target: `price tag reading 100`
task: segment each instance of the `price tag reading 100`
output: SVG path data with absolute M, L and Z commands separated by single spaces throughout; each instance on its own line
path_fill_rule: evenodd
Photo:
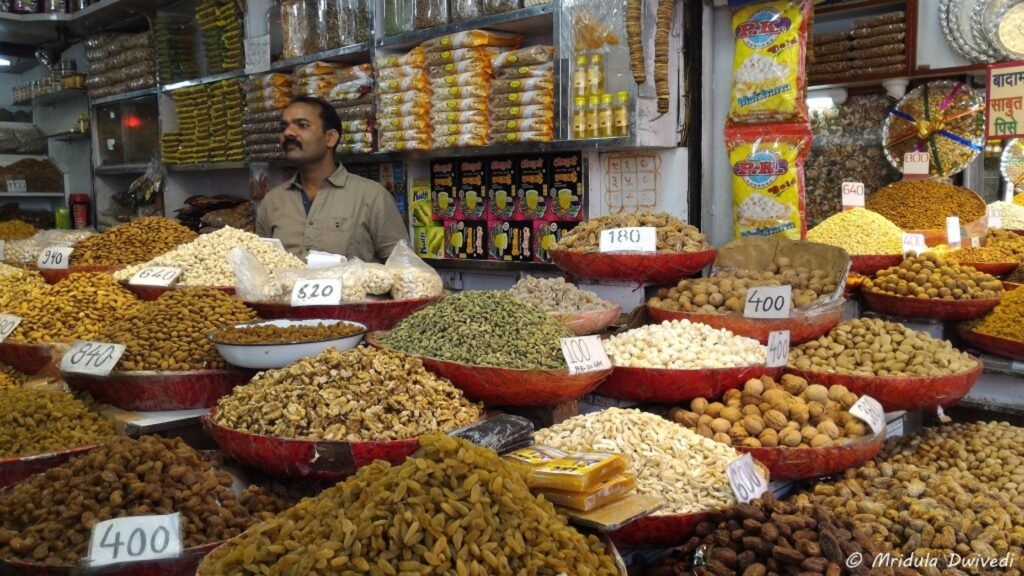
M 561 347 L 568 366 L 570 374 L 579 374 L 613 368 L 598 335 L 587 336 L 561 339 Z
M 155 515 L 127 517 L 104 521 L 96 524 L 92 530 L 89 546 L 89 567 L 97 567 L 130 562 L 147 561 L 179 557 L 182 552 L 180 513 L 166 515 Z

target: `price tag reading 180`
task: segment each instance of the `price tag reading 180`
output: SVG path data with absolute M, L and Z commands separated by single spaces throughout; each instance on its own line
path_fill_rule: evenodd
M 752 456 L 748 453 L 730 463 L 727 467 L 727 476 L 736 498 L 741 503 L 745 504 L 760 497 L 768 488 L 768 481 L 760 472 L 754 463 Z
M 599 242 L 599 252 L 657 252 L 657 230 L 653 227 L 631 227 L 629 228 L 619 228 L 604 230 L 600 233 Z
M 770 331 L 767 346 L 767 356 L 766 367 L 771 368 L 783 367 L 788 364 L 788 360 L 790 348 L 790 332 L 787 330 L 783 331 Z
M 59 369 L 64 373 L 76 373 L 100 376 L 107 376 L 114 368 L 127 347 L 123 344 L 106 343 L 77 340 L 71 346 L 61 359 Z
M 860 398 L 849 410 L 851 414 L 867 423 L 872 430 L 874 434 L 880 433 L 886 426 L 884 409 L 878 401 L 869 396 L 865 395 Z
M 340 279 L 333 279 L 311 280 L 302 280 L 295 283 L 291 296 L 291 307 L 308 306 L 337 305 L 341 303 L 342 295 L 342 284 Z
M 566 338 L 561 338 L 561 347 L 571 375 L 604 370 L 613 368 L 604 349 L 599 336 L 589 336 Z
M 89 545 L 89 567 L 97 567 L 130 562 L 148 561 L 180 557 L 182 552 L 180 513 L 173 514 L 124 517 L 97 523 L 92 530 Z
M 129 284 L 134 285 L 165 286 L 171 286 L 182 272 L 181 268 L 173 267 L 157 266 L 145 268 L 136 273 L 129 281 Z
M 789 285 L 779 286 L 752 287 L 748 289 L 744 309 L 744 317 L 768 319 L 789 318 L 792 296 L 792 287 Z
M 6 314 L 0 314 L 0 342 L 3 342 L 18 326 L 22 320 L 22 317 Z
M 67 269 L 69 264 L 70 255 L 74 248 L 70 247 L 48 247 L 41 252 L 37 260 L 37 267 L 40 269 Z

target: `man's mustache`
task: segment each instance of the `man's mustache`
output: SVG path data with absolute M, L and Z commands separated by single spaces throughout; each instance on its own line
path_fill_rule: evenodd
M 288 145 L 293 144 L 299 148 L 301 151 L 302 147 L 302 146 L 300 142 L 294 139 L 287 139 L 282 142 L 282 147 L 283 149 L 288 147 Z

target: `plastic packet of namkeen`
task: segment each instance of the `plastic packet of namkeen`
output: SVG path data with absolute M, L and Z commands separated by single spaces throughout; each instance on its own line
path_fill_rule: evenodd
M 491 134 L 491 143 L 519 143 L 542 142 L 548 142 L 553 140 L 554 135 L 553 131 L 512 132 L 506 133 L 497 133 Z
M 343 121 L 341 124 L 341 131 L 343 134 L 348 133 L 360 133 L 372 130 L 372 121 L 366 118 L 358 120 Z
M 517 47 L 524 36 L 518 34 L 481 30 L 470 30 L 428 40 L 421 45 L 426 51 L 443 51 L 451 49 L 469 48 L 480 46 L 503 47 Z
M 425 117 L 430 111 L 429 100 L 425 101 L 417 101 L 395 106 L 389 106 L 378 110 L 378 119 L 389 119 L 420 115 Z
M 804 176 L 803 166 L 811 141 L 811 134 L 808 125 L 792 124 L 763 125 L 727 127 L 725 136 L 732 176 L 734 234 L 737 238 L 752 236 L 777 236 L 800 240 L 806 235 Z
M 373 152 L 373 147 L 371 143 L 367 142 L 359 142 L 361 143 L 345 144 L 339 144 L 337 149 L 339 154 L 354 154 L 369 153 Z
M 395 67 L 393 68 L 388 68 L 377 70 L 377 78 L 378 82 L 385 82 L 393 80 L 399 80 L 408 77 L 417 75 L 422 73 L 422 68 L 406 67 Z
M 490 74 L 485 72 L 470 72 L 462 74 L 446 76 L 432 79 L 430 83 L 431 90 L 435 93 L 444 93 L 448 88 L 455 87 L 460 87 L 473 86 L 485 88 L 490 84 Z
M 292 90 L 294 94 L 303 94 L 313 96 L 321 96 L 330 93 L 335 84 L 330 78 L 322 77 L 316 77 L 296 78 L 296 82 L 293 83 Z M 353 90 L 343 90 L 347 92 Z
M 437 65 L 428 67 L 427 72 L 432 79 L 436 79 L 461 75 L 469 73 L 476 73 L 490 76 L 492 68 L 489 60 L 484 57 L 479 59 L 461 61 Z
M 409 52 L 403 55 L 385 56 L 378 56 L 375 60 L 375 67 L 378 71 L 384 69 L 398 67 L 403 67 L 420 68 L 426 63 L 425 50 L 422 46 L 418 46 Z
M 246 92 L 259 89 L 277 87 L 287 87 L 291 85 L 292 79 L 290 75 L 277 73 L 272 73 L 254 77 L 241 83 L 243 88 Z
M 473 134 L 468 135 L 450 135 L 435 139 L 433 146 L 434 149 L 447 148 L 474 147 L 487 145 L 489 142 L 487 137 Z
M 380 129 L 390 131 L 419 130 L 426 130 L 430 128 L 430 121 L 424 116 L 407 116 L 405 117 L 383 118 L 378 118 L 378 124 Z
M 366 143 L 372 143 L 373 137 L 372 133 L 366 132 L 359 132 L 361 133 L 342 134 L 339 143 L 343 144 Z
M 502 79 L 529 78 L 553 78 L 553 63 L 548 63 L 534 66 L 511 66 L 500 69 L 497 73 L 497 78 Z
M 473 61 L 483 59 L 489 61 L 500 53 L 505 49 L 498 47 L 478 47 L 448 50 L 426 53 L 426 64 L 430 67 L 465 61 Z
M 330 75 L 350 67 L 352 65 L 319 61 L 317 61 L 299 67 L 294 70 L 292 75 L 296 77 L 308 77 L 326 75 Z
M 517 92 L 525 92 L 547 90 L 553 90 L 554 84 L 553 78 L 525 78 L 523 79 L 513 79 L 497 80 L 493 81 L 491 85 L 492 93 L 499 94 Z
M 431 143 L 429 139 L 422 139 L 424 140 L 412 141 L 398 141 L 386 143 L 382 142 L 380 144 L 381 151 L 388 152 L 399 152 L 417 150 L 429 150 L 431 147 Z
M 490 107 L 488 98 L 477 98 L 455 99 L 444 100 L 435 98 L 431 100 L 431 113 L 446 111 L 488 111 Z
M 553 118 L 547 117 L 533 118 L 513 119 L 498 121 L 492 121 L 491 126 L 491 131 L 495 133 L 526 132 L 553 132 Z
M 413 91 L 420 91 L 429 87 L 429 81 L 425 74 L 420 73 L 414 76 L 404 77 L 396 80 L 392 80 L 384 82 L 378 82 L 379 89 L 381 93 L 391 93 Z
M 549 63 L 553 62 L 555 54 L 555 48 L 552 46 L 536 45 L 538 46 L 531 46 L 503 53 L 494 57 L 491 62 L 496 69 L 502 69 L 506 67 L 521 66 L 530 66 Z
M 293 91 L 289 88 L 273 87 L 268 87 L 247 91 L 245 94 L 246 101 L 253 102 L 265 100 L 279 99 L 283 98 L 287 99 L 291 97 Z
M 384 109 L 411 103 L 418 103 L 426 105 L 430 104 L 431 98 L 429 94 L 423 91 L 417 90 L 392 93 L 382 93 L 378 94 L 378 105 Z
M 433 124 L 458 124 L 485 123 L 489 122 L 489 115 L 487 111 L 472 110 L 470 111 L 435 111 L 430 114 L 430 122 Z
M 780 0 L 749 5 L 733 10 L 732 25 L 735 43 L 730 111 L 728 118 L 729 124 L 751 124 L 785 122 L 807 123 L 805 55 L 807 43 L 807 29 L 811 6 L 811 0 Z
M 544 105 L 551 106 L 554 102 L 553 90 L 538 90 L 540 91 L 516 92 L 499 94 L 495 94 L 491 100 L 494 107 L 505 107 L 535 105 Z
M 370 93 L 372 89 L 370 86 L 366 86 L 352 85 L 350 82 L 345 84 L 335 86 L 327 91 L 326 99 L 330 101 L 343 101 L 353 99 L 353 95 L 358 95 Z
M 446 136 L 473 135 L 484 137 L 488 136 L 488 126 L 485 124 L 436 124 L 432 126 L 432 134 L 435 139 Z
M 492 122 L 515 119 L 526 118 L 553 118 L 554 113 L 552 107 L 548 105 L 530 105 L 526 106 L 515 106 L 500 108 L 491 108 L 490 117 Z
M 485 85 L 473 85 L 471 86 L 453 86 L 442 89 L 435 90 L 433 94 L 432 101 L 438 101 L 458 99 L 483 98 L 486 99 L 490 94 L 489 86 Z
M 414 141 L 428 139 L 428 135 L 425 130 L 409 129 L 396 131 L 384 130 L 379 131 L 379 140 L 381 143 L 403 141 Z

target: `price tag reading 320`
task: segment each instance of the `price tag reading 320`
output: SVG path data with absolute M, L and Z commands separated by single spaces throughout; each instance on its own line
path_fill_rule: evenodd
M 74 248 L 70 247 L 48 247 L 40 254 L 37 260 L 37 267 L 40 269 L 67 269 L 69 265 L 70 255 Z
M 789 284 L 781 286 L 775 286 L 753 287 L 748 289 L 744 309 L 744 317 L 751 318 L 771 319 L 788 318 L 790 314 L 792 295 L 792 288 Z
M 6 314 L 0 314 L 0 342 L 3 342 L 18 326 L 22 320 L 22 317 Z
M 593 335 L 580 337 L 562 338 L 560 344 L 571 375 L 610 369 L 613 367 L 604 349 L 599 336 Z
M 872 430 L 874 434 L 880 433 L 886 426 L 884 409 L 878 401 L 869 396 L 865 395 L 860 398 L 849 410 L 851 414 L 867 423 Z
M 767 354 L 766 367 L 771 368 L 783 367 L 788 364 L 788 360 L 790 348 L 790 333 L 787 329 L 783 331 L 774 331 L 770 332 L 767 344 Z
M 335 305 L 341 304 L 342 294 L 342 284 L 340 279 L 310 280 L 304 280 L 297 282 L 294 286 L 291 297 L 291 307 L 308 306 Z
M 630 228 L 619 228 L 604 230 L 600 233 L 599 242 L 599 252 L 657 252 L 657 230 L 653 227 L 632 227 Z
M 148 561 L 180 557 L 182 552 L 180 513 L 165 515 L 155 515 L 124 517 L 97 523 L 92 530 L 89 545 L 89 567 L 97 567 L 130 562 Z
M 65 373 L 76 373 L 100 376 L 108 376 L 118 362 L 125 350 L 126 346 L 122 344 L 96 342 L 77 340 L 71 346 L 61 359 L 59 369 Z
M 755 465 L 752 456 L 748 453 L 730 463 L 727 467 L 727 476 L 738 502 L 745 504 L 760 497 L 768 488 L 768 483 Z
M 129 284 L 134 285 L 165 286 L 171 286 L 182 272 L 181 268 L 160 266 L 155 266 L 142 269 L 138 272 L 129 280 Z

